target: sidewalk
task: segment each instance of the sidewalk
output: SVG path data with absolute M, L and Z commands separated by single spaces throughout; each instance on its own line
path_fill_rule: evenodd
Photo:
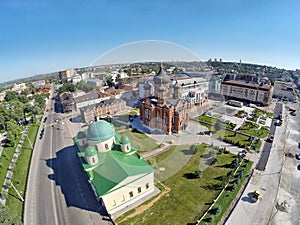
M 22 132 L 22 136 L 20 139 L 19 143 L 18 143 L 8 169 L 7 168 L 7 173 L 3 184 L 2 187 L 2 194 L 0 198 L 0 202 L 4 205 L 6 204 L 6 197 L 8 193 L 13 175 L 14 168 L 21 151 L 22 146 L 28 131 L 28 126 L 26 126 L 26 127 L 23 133 Z

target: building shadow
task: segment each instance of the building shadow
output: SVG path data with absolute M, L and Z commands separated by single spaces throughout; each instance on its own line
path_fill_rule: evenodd
M 91 186 L 87 180 L 86 174 L 83 170 L 81 163 L 77 155 L 77 151 L 74 146 L 69 146 L 62 149 L 56 153 L 56 158 L 46 159 L 46 165 L 52 169 L 54 173 L 48 175 L 48 179 L 53 180 L 58 187 L 60 185 L 61 191 L 64 196 L 67 207 L 76 207 L 84 210 L 96 212 L 103 216 L 107 216 L 107 212 L 101 204 L 96 198 L 93 191 Z
M 72 117 L 68 120 L 73 123 L 81 123 L 82 122 L 81 115 L 76 115 L 78 116 Z

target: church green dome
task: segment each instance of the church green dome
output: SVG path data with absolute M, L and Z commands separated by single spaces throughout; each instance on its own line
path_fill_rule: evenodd
M 121 143 L 124 144 L 129 144 L 130 142 L 130 138 L 127 136 L 122 136 L 121 139 Z
M 114 137 L 115 133 L 115 131 L 113 125 L 104 120 L 99 120 L 101 121 L 93 122 L 93 123 L 89 125 L 89 127 L 87 131 L 87 140 L 89 141 L 98 142 L 102 142 Z
M 77 138 L 80 139 L 86 138 L 86 133 L 84 131 L 80 131 L 79 133 L 78 131 Z
M 85 150 L 85 156 L 90 157 L 91 157 L 97 154 L 97 151 L 94 147 L 90 146 Z

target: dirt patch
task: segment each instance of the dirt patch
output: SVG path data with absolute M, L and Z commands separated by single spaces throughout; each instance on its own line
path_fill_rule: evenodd
M 148 209 L 153 206 L 154 203 L 158 201 L 161 197 L 169 193 L 171 189 L 162 183 L 160 182 L 158 183 L 164 187 L 163 191 L 161 191 L 159 195 L 154 198 L 149 202 L 146 204 L 144 204 L 136 208 L 134 212 L 123 218 L 119 223 L 121 223 L 140 214 L 147 210 Z

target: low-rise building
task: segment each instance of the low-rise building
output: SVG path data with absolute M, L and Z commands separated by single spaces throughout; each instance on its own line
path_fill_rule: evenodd
M 297 98 L 292 82 L 285 82 L 275 81 L 274 83 L 274 87 L 273 96 L 274 98 L 283 99 L 294 102 L 296 102 Z
M 87 79 L 86 81 L 88 85 L 95 87 L 99 87 L 104 86 L 105 82 L 103 80 L 97 79 Z
M 80 108 L 80 112 L 82 121 L 88 124 L 98 119 L 110 117 L 118 113 L 122 112 L 126 110 L 126 103 L 124 100 L 120 99 L 108 99 L 92 105 L 90 105 Z
M 70 78 L 73 84 L 76 84 L 82 80 L 82 79 L 81 75 L 76 73 L 77 74 L 73 74 Z
M 62 93 L 61 93 L 59 97 L 62 108 L 63 113 L 66 113 L 74 111 L 74 102 L 72 93 L 66 92 Z
M 38 81 L 32 82 L 32 84 L 35 88 L 42 87 L 45 85 L 45 80 L 40 80 Z
M 257 104 L 265 105 L 269 105 L 271 103 L 273 92 L 273 86 L 270 84 L 257 83 L 247 82 L 236 80 L 227 80 L 222 82 L 221 89 L 221 94 L 227 99 L 231 99 L 240 100 L 245 102 L 249 102 Z
M 21 83 L 19 84 L 14 84 L 13 88 L 11 90 L 15 92 L 21 93 L 23 91 L 27 88 L 25 83 Z
M 120 211 L 124 212 L 129 205 L 140 204 L 152 197 L 157 193 L 154 182 L 154 169 L 137 153 L 137 149 L 131 144 L 129 137 L 120 135 L 116 133 L 113 125 L 104 120 L 100 120 L 89 125 L 88 129 L 81 131 L 73 138 L 74 144 L 78 150 L 78 156 L 81 162 L 83 169 L 96 197 L 101 203 L 109 214 L 113 215 Z
M 72 98 L 74 99 L 74 108 L 75 110 L 79 110 L 81 108 L 89 105 L 93 105 L 102 101 L 106 100 L 110 98 L 110 96 L 104 93 L 101 93 L 96 91 L 92 91 L 88 93 Z

